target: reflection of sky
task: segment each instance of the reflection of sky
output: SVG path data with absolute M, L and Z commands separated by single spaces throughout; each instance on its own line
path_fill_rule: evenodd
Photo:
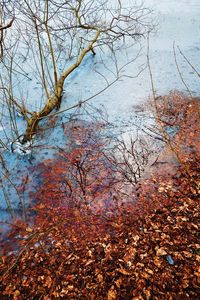
M 144 2 L 146 7 L 151 7 L 154 11 L 155 18 L 159 23 L 156 33 L 150 37 L 150 59 L 155 88 L 158 94 L 162 93 L 166 93 L 173 89 L 185 91 L 185 87 L 182 82 L 178 74 L 174 59 L 173 48 L 173 42 L 180 46 L 181 49 L 188 58 L 196 67 L 200 66 L 200 21 L 199 16 L 200 6 L 200 2 L 196 0 L 146 0 Z M 110 83 L 114 77 L 111 71 L 114 71 L 113 63 L 106 53 L 102 53 L 96 49 L 97 54 L 94 58 L 90 53 L 84 60 L 80 67 L 71 75 L 66 79 L 64 100 L 60 109 L 64 109 L 75 102 L 83 100 L 100 91 L 106 84 L 105 77 Z M 133 105 L 145 101 L 151 93 L 151 86 L 147 69 L 136 78 L 124 78 L 102 94 L 95 98 L 92 102 L 97 105 L 104 104 L 112 121 L 121 117 L 125 119 L 131 115 Z M 30 110 L 36 110 L 40 108 L 42 96 L 40 83 L 34 71 L 34 60 L 27 61 L 22 58 L 18 61 L 27 73 L 27 77 L 18 75 L 15 87 L 16 97 L 27 103 Z M 195 96 L 199 93 L 199 78 L 193 75 L 191 69 L 180 55 L 177 52 L 179 66 L 184 78 L 184 79 Z M 142 45 L 143 49 L 139 58 L 125 68 L 121 75 L 128 75 L 134 77 L 142 70 L 146 63 L 146 56 L 147 42 L 143 40 Z M 126 51 L 121 51 L 116 54 L 119 68 L 129 60 L 135 57 L 137 53 L 138 47 L 134 46 Z M 122 5 L 125 4 L 131 5 L 135 1 L 129 0 L 121 0 Z M 62 60 L 58 65 L 58 69 L 66 63 Z M 114 2 L 118 0 L 111 0 Z
M 176 68 L 173 51 L 173 42 L 180 46 L 181 49 L 187 57 L 194 65 L 198 69 L 200 65 L 200 21 L 199 16 L 200 6 L 200 2 L 196 0 L 162 0 L 145 0 L 145 6 L 154 9 L 155 20 L 158 24 L 156 33 L 152 34 L 150 38 L 150 61 L 154 80 L 154 84 L 157 94 L 167 93 L 171 90 L 178 90 L 185 91 L 186 89 L 181 80 Z M 115 69 L 115 65 L 106 52 L 102 52 L 96 48 L 97 55 L 93 58 L 92 54 L 88 54 L 78 69 L 66 79 L 64 95 L 61 109 L 64 109 L 73 104 L 79 101 L 84 100 L 98 92 L 107 85 L 106 81 L 112 82 Z M 92 105 L 104 105 L 109 115 L 110 121 L 126 120 L 131 117 L 133 106 L 145 101 L 151 94 L 151 88 L 149 72 L 147 67 L 137 78 L 129 78 L 124 77 L 118 82 L 92 100 Z M 25 70 L 27 77 L 18 74 L 13 78 L 15 97 L 25 103 L 31 111 L 39 110 L 42 106 L 42 96 L 45 101 L 44 90 L 41 93 L 41 88 L 40 79 L 36 76 L 34 60 L 26 60 L 24 57 L 23 45 L 18 45 L 22 51 L 21 57 L 17 58 L 20 67 Z M 177 52 L 177 58 L 180 69 L 184 79 L 194 96 L 199 95 L 199 78 L 193 74 L 193 71 L 184 60 Z M 142 49 L 140 57 L 121 71 L 121 75 L 127 75 L 134 77 L 146 66 L 147 40 L 142 40 Z M 135 45 L 126 51 L 120 51 L 116 53 L 118 68 L 137 55 L 139 47 Z M 58 69 L 67 67 L 66 62 L 59 60 Z M 134 2 L 130 0 L 123 0 L 122 4 L 130 5 Z M 19 125 L 20 133 L 22 133 L 23 120 Z M 8 130 L 10 125 L 6 125 Z
M 154 81 L 155 88 L 158 94 L 162 93 L 166 93 L 172 90 L 176 90 L 187 91 L 181 80 L 176 68 L 173 50 L 173 42 L 175 42 L 195 67 L 200 71 L 200 20 L 199 16 L 200 6 L 200 1 L 194 0 L 146 0 L 145 5 L 153 8 L 156 18 L 159 22 L 156 34 L 150 38 L 150 55 L 151 65 Z M 117 118 L 124 114 L 124 119 L 131 111 L 131 105 L 143 101 L 151 94 L 151 88 L 148 69 L 136 79 L 127 79 L 115 86 L 112 91 L 106 92 L 106 98 L 103 94 L 98 102 L 103 101 L 112 117 Z M 189 88 L 194 96 L 199 95 L 199 78 L 193 74 L 192 70 L 184 60 L 177 52 L 177 58 L 181 73 Z M 127 73 L 134 76 L 139 65 L 145 62 L 146 58 L 146 42 L 144 42 L 143 56 L 133 64 L 127 67 Z M 135 51 L 132 48 L 132 53 Z
M 200 2 L 196 0 L 145 0 L 145 6 L 153 9 L 156 21 L 158 21 L 157 33 L 150 38 L 151 64 L 156 88 L 159 93 L 165 93 L 172 89 L 184 90 L 185 89 L 177 73 L 174 61 L 173 48 L 173 42 L 175 41 L 196 66 L 200 65 L 200 21 L 199 16 L 200 6 Z M 105 76 L 110 82 L 112 79 L 112 74 L 108 71 L 113 70 L 112 61 L 104 54 L 97 50 L 97 56 L 93 59 L 85 59 L 78 71 L 75 71 L 66 81 L 66 94 L 68 103 L 72 103 L 77 100 L 82 100 L 98 92 L 105 83 L 103 77 L 94 72 L 94 69 Z M 147 70 L 136 79 L 125 79 L 103 94 L 93 100 L 99 103 L 105 103 L 109 114 L 120 114 L 126 109 L 130 110 L 130 106 L 132 102 L 136 103 L 140 102 L 148 97 L 151 87 Z M 39 83 L 40 79 L 36 78 L 36 74 L 33 70 L 34 66 L 34 60 L 30 61 L 20 61 L 21 65 L 26 71 L 30 79 L 23 77 L 22 85 L 17 81 L 16 85 L 18 90 L 17 93 L 18 98 L 24 98 L 25 103 L 27 100 L 31 110 L 35 110 L 41 107 L 41 86 Z M 127 74 L 134 77 L 139 72 L 146 62 L 146 41 L 144 41 L 142 56 L 132 64 L 128 66 L 123 74 Z M 180 68 L 191 90 L 194 91 L 199 87 L 198 79 L 192 76 L 187 64 L 181 59 L 180 62 Z M 126 52 L 121 52 L 116 55 L 120 68 L 126 62 Z M 133 58 L 137 52 L 136 47 L 133 47 L 127 51 L 129 59 Z M 134 1 L 130 0 L 121 0 L 122 5 L 132 6 Z M 66 64 L 61 60 L 62 67 Z M 101 60 L 106 62 L 104 67 Z M 118 0 L 112 0 L 113 4 Z M 21 82 L 22 77 L 18 76 Z M 25 89 L 28 92 L 24 93 Z M 142 1 L 135 1 L 139 3 Z M 60 63 L 58 66 L 60 70 Z
M 175 65 L 173 51 L 173 41 L 177 44 L 188 58 L 200 72 L 200 20 L 199 16 L 200 6 L 200 1 L 190 0 L 145 0 L 146 6 L 152 6 L 156 17 L 159 21 L 157 33 L 150 40 L 150 58 L 155 87 L 158 94 L 162 93 L 166 93 L 174 89 L 184 91 L 185 87 L 181 81 Z M 103 104 L 107 111 L 110 121 L 116 122 L 115 124 L 120 125 L 128 131 L 127 123 L 132 121 L 140 125 L 141 120 L 144 121 L 143 115 L 140 119 L 133 117 L 133 106 L 145 101 L 151 93 L 151 87 L 149 77 L 149 73 L 146 68 L 137 78 L 125 78 L 91 101 L 96 106 Z M 87 98 L 99 91 L 102 87 L 105 87 L 105 80 L 99 73 L 103 74 L 110 83 L 113 78 L 112 71 L 114 70 L 112 60 L 106 55 L 97 50 L 97 54 L 94 58 L 90 53 L 84 60 L 79 69 L 72 74 L 66 81 L 65 86 L 65 91 L 61 110 L 76 102 Z M 21 85 L 17 83 L 15 89 L 18 89 L 18 97 L 25 101 L 29 101 L 29 107 L 35 110 L 37 104 L 41 102 L 41 96 L 40 89 L 36 75 L 33 71 L 34 65 L 33 61 L 25 62 L 23 56 L 20 61 L 21 67 L 25 68 L 29 78 L 23 77 L 23 81 Z M 44 145 L 44 149 L 38 148 L 40 150 L 32 157 L 36 160 L 30 163 L 36 163 L 50 157 L 49 151 L 45 147 L 54 145 L 62 146 L 65 141 L 63 137 L 63 130 L 60 125 L 53 130 L 47 130 L 47 137 L 37 137 L 36 141 Z M 194 95 L 198 95 L 200 91 L 200 86 L 199 79 L 192 74 L 192 70 L 180 55 L 178 55 L 178 62 L 183 76 Z M 7 163 L 8 170 L 20 170 L 26 174 L 27 166 L 30 165 L 28 158 L 18 156 L 7 151 L 4 158 Z M 134 77 L 144 66 L 146 62 L 146 41 L 143 41 L 143 47 L 141 55 L 138 60 L 127 66 L 126 71 L 121 74 L 126 74 Z M 127 50 L 127 53 L 123 51 L 117 53 L 118 66 L 120 67 L 128 60 L 136 56 L 138 47 L 134 47 Z M 24 121 L 19 117 L 17 120 L 20 131 L 20 133 L 24 133 Z M 4 117 L 5 126 L 8 136 L 10 127 L 8 118 Z M 0 139 L 5 134 L 0 123 Z M 21 174 L 14 176 L 15 183 L 20 178 Z M 122 3 L 128 2 L 133 4 L 133 0 L 121 0 Z M 0 202 L 0 207 L 5 205 L 5 202 Z M 3 197 L 0 190 L 0 198 L 3 199 Z M 13 202 L 16 197 L 12 197 Z
M 165 0 L 161 1 L 155 0 L 146 0 L 146 3 L 151 5 L 158 13 L 158 18 L 160 22 L 160 28 L 158 33 L 158 37 L 154 44 L 155 48 L 169 48 L 174 40 L 185 48 L 193 46 L 198 43 L 199 45 L 200 37 L 200 23 L 199 16 L 200 6 L 200 2 L 196 0 Z

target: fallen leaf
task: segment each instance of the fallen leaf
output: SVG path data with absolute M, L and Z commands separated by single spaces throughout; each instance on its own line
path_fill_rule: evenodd
M 107 296 L 107 300 L 116 300 L 117 299 L 117 295 L 116 290 L 115 292 L 113 285 L 108 292 Z
M 131 275 L 131 273 L 126 271 L 127 270 L 121 268 L 116 270 L 117 271 L 120 273 L 124 275 Z
M 167 255 L 167 253 L 163 248 L 159 248 L 158 250 L 157 248 L 156 255 L 161 256 Z
M 17 297 L 21 294 L 19 290 L 16 290 L 13 295 L 15 297 Z

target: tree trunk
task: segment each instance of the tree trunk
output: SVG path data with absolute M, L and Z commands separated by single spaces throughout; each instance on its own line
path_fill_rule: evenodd
M 26 143 L 26 142 L 31 140 L 33 135 L 36 134 L 39 121 L 43 118 L 47 116 L 55 109 L 59 109 L 61 102 L 63 88 L 62 88 L 59 95 L 54 95 L 49 98 L 46 103 L 44 107 L 40 112 L 36 113 L 35 112 L 27 122 L 27 126 L 26 129 L 22 142 L 22 144 Z
M 44 107 L 40 112 L 34 113 L 32 115 L 28 120 L 26 129 L 22 142 L 22 144 L 26 143 L 26 142 L 31 140 L 33 135 L 36 134 L 39 121 L 50 114 L 54 109 L 59 109 L 61 104 L 63 89 L 64 82 L 67 77 L 77 68 L 79 67 L 85 56 L 90 50 L 94 55 L 95 53 L 93 47 L 94 43 L 98 40 L 99 37 L 101 32 L 97 31 L 93 39 L 90 43 L 86 48 L 82 50 L 76 62 L 69 67 L 60 77 L 58 81 L 55 86 L 54 95 L 50 96 L 46 103 L 45 103 Z

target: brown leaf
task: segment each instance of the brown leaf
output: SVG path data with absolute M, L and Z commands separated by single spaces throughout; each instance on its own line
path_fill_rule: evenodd
M 119 279 L 115 281 L 116 286 L 117 286 L 119 289 L 122 283 L 122 279 L 120 277 Z
M 88 260 L 88 262 L 84 265 L 87 266 L 95 262 L 94 260 Z
M 120 273 L 124 275 L 131 275 L 131 273 L 126 271 L 127 270 L 121 268 L 116 270 L 117 271 Z
M 159 259 L 161 258 L 155 257 L 154 259 L 154 263 L 159 269 L 160 267 L 162 263 L 163 262 Z
M 14 294 L 13 295 L 14 299 L 15 298 L 19 296 L 21 295 L 19 294 L 21 294 L 19 290 L 15 290 Z
M 116 300 L 117 299 L 117 295 L 116 290 L 115 292 L 113 285 L 108 292 L 107 296 L 107 300 Z
M 163 249 L 165 248 L 160 247 L 162 248 L 157 249 L 156 254 L 158 256 L 162 256 L 167 255 L 167 252 Z
M 99 282 L 103 282 L 103 276 L 100 274 L 98 274 L 97 277 L 97 279 Z

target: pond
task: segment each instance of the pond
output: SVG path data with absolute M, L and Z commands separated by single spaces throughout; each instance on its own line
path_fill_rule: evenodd
M 199 78 L 195 73 L 192 67 L 188 64 L 187 60 L 200 72 L 200 20 L 199 16 L 200 6 L 200 2 L 193 0 L 165 0 L 161 1 L 157 0 L 146 0 L 145 5 L 153 9 L 154 20 L 157 25 L 149 40 L 149 54 L 154 86 L 157 95 L 167 94 L 172 90 L 178 90 L 182 92 L 190 92 L 194 97 L 199 95 L 200 91 L 200 85 Z M 93 107 L 97 107 L 112 125 L 112 134 L 115 127 L 115 132 L 128 133 L 132 131 L 135 124 L 140 124 L 139 122 L 149 122 L 150 118 L 150 113 L 143 114 L 138 118 L 138 110 L 142 111 L 146 105 L 148 98 L 152 96 L 150 74 L 147 65 L 147 40 L 143 39 L 139 44 L 127 49 L 126 53 L 123 51 L 117 53 L 117 59 L 119 68 L 125 64 L 127 58 L 131 59 L 137 57 L 133 62 L 127 65 L 124 69 L 123 77 L 108 89 L 95 97 L 89 102 L 91 113 L 93 113 Z M 65 87 L 65 91 L 61 108 L 62 111 L 70 104 L 89 98 L 99 91 L 99 87 L 105 86 L 105 79 L 101 74 L 105 75 L 105 64 L 107 69 L 106 80 L 112 81 L 112 62 L 109 57 L 104 56 L 104 66 L 102 63 L 102 55 L 97 52 L 96 56 L 89 55 L 75 74 L 66 81 Z M 49 157 L 48 147 L 55 146 L 62 146 L 64 141 L 62 137 L 62 128 L 58 126 L 50 131 L 45 135 L 34 142 L 36 146 L 41 144 L 45 147 L 35 147 L 34 160 L 30 161 L 28 157 L 5 151 L 2 155 L 6 163 L 8 170 L 12 171 L 12 179 L 17 183 L 19 174 L 16 176 L 18 169 L 22 173 L 32 164 L 40 162 Z M 35 87 L 32 83 L 32 89 L 28 92 L 32 102 L 37 94 L 37 85 L 35 81 Z M 72 115 L 67 112 L 60 115 L 60 123 L 64 122 Z M 20 89 L 19 96 L 23 90 L 23 86 L 27 88 L 29 79 L 27 78 Z M 19 131 L 23 129 L 24 123 L 19 117 L 18 121 Z M 0 138 L 4 137 L 4 127 L 0 123 Z M 6 209 L 6 203 L 1 199 L 0 208 Z M 11 197 L 12 205 L 16 204 L 15 198 L 16 192 Z M 4 125 L 9 127 L 7 118 Z M 132 1 L 125 0 L 124 3 L 132 3 Z M 2 191 L 0 191 L 0 197 L 3 199 Z M 2 216 L 6 219 L 5 210 Z M 20 86 L 16 85 L 15 89 Z M 137 56 L 140 49 L 139 56 Z

